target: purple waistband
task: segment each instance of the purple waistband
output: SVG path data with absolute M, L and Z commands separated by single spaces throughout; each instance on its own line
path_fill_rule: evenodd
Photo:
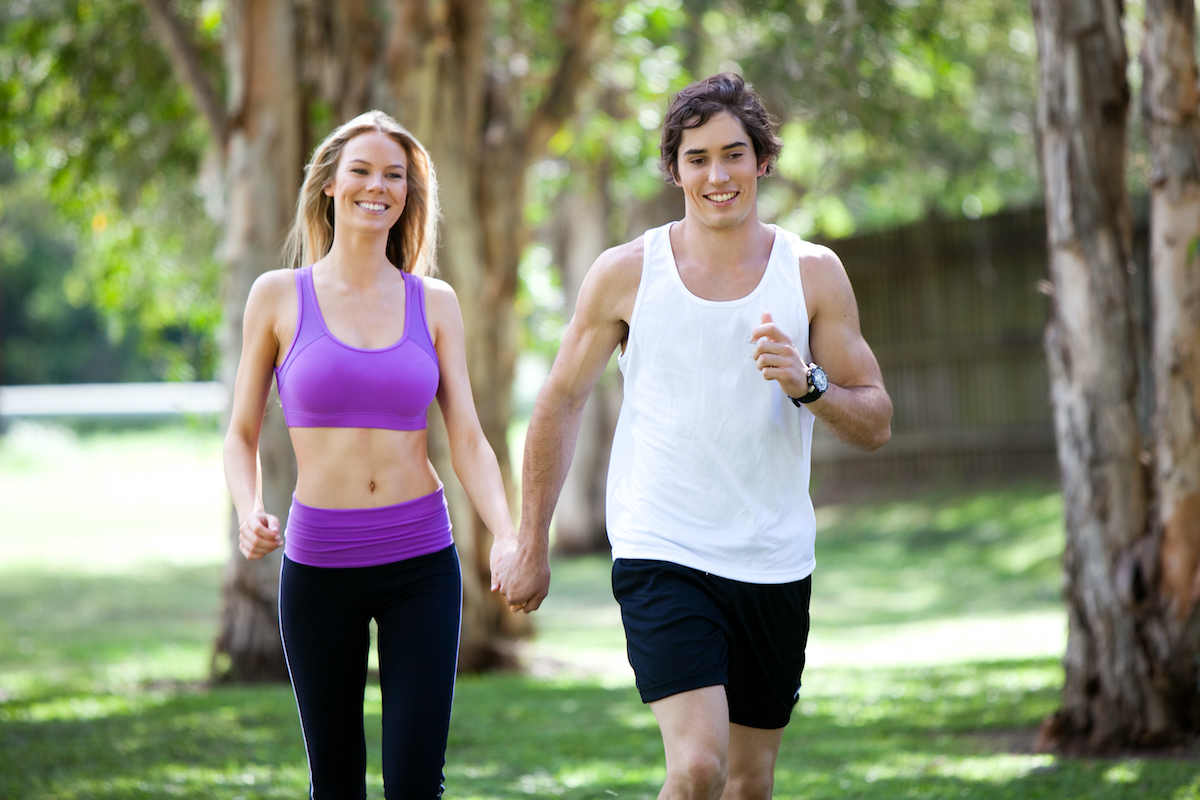
M 439 551 L 453 544 L 451 525 L 443 491 L 440 487 L 435 492 L 398 504 L 374 508 L 350 509 L 330 509 L 309 507 L 293 498 L 285 533 L 285 554 L 291 561 L 308 566 L 340 568 L 374 566 L 403 560 Z

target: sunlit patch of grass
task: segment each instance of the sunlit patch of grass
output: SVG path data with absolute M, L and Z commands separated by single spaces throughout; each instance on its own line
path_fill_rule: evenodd
M 221 470 L 220 437 L 214 431 L 183 426 L 98 432 L 80 435 L 64 427 L 18 422 L 0 440 L 0 564 L 9 569 L 24 567 L 94 574 L 143 569 L 149 564 L 191 565 L 221 563 L 229 552 L 227 495 Z
M 978 614 L 1029 612 L 1059 605 L 1060 563 L 1063 544 L 1061 496 L 1054 486 L 1034 485 L 960 495 L 935 493 L 905 500 L 891 500 L 873 504 L 833 505 L 818 508 L 817 570 L 814 576 L 813 618 L 838 627 L 908 622 Z M 887 569 L 863 568 L 863 564 L 887 565 Z

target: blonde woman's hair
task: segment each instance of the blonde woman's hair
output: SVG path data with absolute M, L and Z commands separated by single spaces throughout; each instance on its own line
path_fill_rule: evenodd
M 435 274 L 436 267 L 437 231 L 440 213 L 435 169 L 426 149 L 412 134 L 389 115 L 379 110 L 372 110 L 345 123 L 332 132 L 316 149 L 308 165 L 298 199 L 295 220 L 285 245 L 285 265 L 294 268 L 314 263 L 329 253 L 334 237 L 334 200 L 323 192 L 324 188 L 332 182 L 346 142 L 364 133 L 378 132 L 391 137 L 404 149 L 407 160 L 407 199 L 403 213 L 389 232 L 386 248 L 387 259 L 400 269 L 418 276 Z

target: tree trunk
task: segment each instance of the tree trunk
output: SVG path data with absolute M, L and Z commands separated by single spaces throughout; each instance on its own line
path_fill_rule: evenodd
M 392 0 L 393 22 L 386 50 L 387 85 L 380 93 L 391 99 L 392 112 L 426 144 L 437 170 L 443 219 L 439 257 L 441 276 L 455 288 L 463 315 L 469 373 L 481 424 L 498 458 L 510 501 L 514 499 L 506 438 L 512 377 L 516 351 L 512 317 L 516 263 L 502 257 L 490 259 L 488 214 L 494 212 L 483 188 L 483 175 L 493 169 L 492 179 L 510 180 L 508 204 L 520 208 L 522 203 L 512 200 L 523 196 L 524 163 L 484 157 L 485 134 L 497 139 L 504 132 L 492 130 L 486 74 L 489 15 L 487 3 L 429 3 L 425 0 Z M 430 456 L 444 484 L 464 576 L 464 608 L 459 661 L 462 671 L 474 671 L 504 664 L 508 659 L 499 633 L 521 633 L 499 596 L 490 595 L 490 537 L 453 472 L 441 415 L 431 414 L 429 437 Z
M 291 0 L 244 0 L 228 4 L 226 50 L 233 114 L 226 147 L 225 173 L 228 201 L 223 257 L 228 265 L 222 371 L 225 385 L 232 386 L 242 342 L 242 316 L 250 286 L 259 274 L 280 265 L 280 245 L 291 221 L 303 166 L 302 117 L 297 76 L 295 22 Z M 213 674 L 214 680 L 257 681 L 288 679 L 278 627 L 278 581 L 281 553 L 251 563 L 237 551 L 237 519 L 230 520 L 231 555 L 225 571 L 220 629 L 214 649 Z M 264 505 L 285 524 L 296 476 L 294 456 L 278 402 L 273 392 L 260 438 Z
M 1147 642 L 1167 718 L 1158 722 L 1163 739 L 1181 739 L 1200 730 L 1200 667 L 1200 613 L 1196 610 L 1200 592 L 1200 257 L 1200 98 L 1195 51 L 1195 8 L 1193 0 L 1149 0 L 1146 6 L 1146 33 L 1141 57 L 1144 77 L 1142 108 L 1152 155 L 1150 258 L 1153 313 L 1151 362 L 1155 389 L 1155 413 L 1153 418 L 1156 507 L 1155 530 L 1160 542 L 1159 569 L 1148 574 L 1159 577 L 1158 595 L 1149 609 L 1153 633 Z
M 440 266 L 443 277 L 455 287 L 464 318 L 469 372 L 481 425 L 499 460 L 507 491 L 516 511 L 507 435 L 511 414 L 511 395 L 517 352 L 515 298 L 519 260 L 528 236 L 524 220 L 525 173 L 534 155 L 543 151 L 550 136 L 573 110 L 573 98 L 585 77 L 598 18 L 589 0 L 576 0 L 560 9 L 564 49 L 556 75 L 533 115 L 521 115 L 518 87 L 506 68 L 489 61 L 489 37 L 492 25 L 488 4 L 471 0 L 431 3 L 426 0 L 391 0 L 393 25 L 385 52 L 386 95 L 394 100 L 396 114 L 427 146 L 438 171 L 443 218 Z M 502 598 L 489 593 L 491 536 L 468 501 L 451 468 L 440 419 L 430 429 L 430 452 L 445 486 L 464 572 L 464 612 L 459 669 L 470 671 L 502 664 L 509 658 L 498 633 L 507 638 L 528 632 L 528 618 L 510 614 Z
M 605 490 L 609 453 L 621 397 L 619 381 L 605 376 L 592 393 L 585 407 L 572 463 L 563 487 L 554 515 L 554 549 L 557 554 L 570 554 L 604 552 L 609 548 L 605 524 Z M 566 302 L 565 315 L 572 315 L 581 283 L 594 260 L 609 244 L 609 214 L 603 174 L 594 174 L 585 165 L 574 164 L 571 169 L 589 176 L 581 187 L 566 192 L 559 201 L 552 234 L 557 261 L 561 266 L 561 280 Z
M 1141 739 L 1163 711 L 1153 687 L 1154 673 L 1127 594 L 1119 588 L 1118 565 L 1132 562 L 1147 528 L 1147 500 L 1137 402 L 1136 334 L 1130 302 L 1131 213 L 1124 183 L 1125 125 L 1129 99 L 1120 0 L 1033 0 L 1039 51 L 1039 147 L 1046 199 L 1050 272 L 1054 289 L 1052 315 L 1045 337 L 1065 504 L 1065 591 L 1069 623 L 1062 708 L 1043 725 L 1041 744 L 1045 748 L 1101 749 Z

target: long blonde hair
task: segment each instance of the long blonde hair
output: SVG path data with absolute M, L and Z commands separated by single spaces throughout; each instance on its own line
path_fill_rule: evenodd
M 435 169 L 426 149 L 412 134 L 389 115 L 379 110 L 371 110 L 345 123 L 332 132 L 316 149 L 308 165 L 297 203 L 296 216 L 285 245 L 285 264 L 293 268 L 315 263 L 330 251 L 334 236 L 334 201 L 322 191 L 333 180 L 344 146 L 356 136 L 370 132 L 378 132 L 391 137 L 404 149 L 407 160 L 407 199 L 403 213 L 389 232 L 386 248 L 387 259 L 400 269 L 418 276 L 435 274 L 436 268 L 437 231 L 440 213 Z

